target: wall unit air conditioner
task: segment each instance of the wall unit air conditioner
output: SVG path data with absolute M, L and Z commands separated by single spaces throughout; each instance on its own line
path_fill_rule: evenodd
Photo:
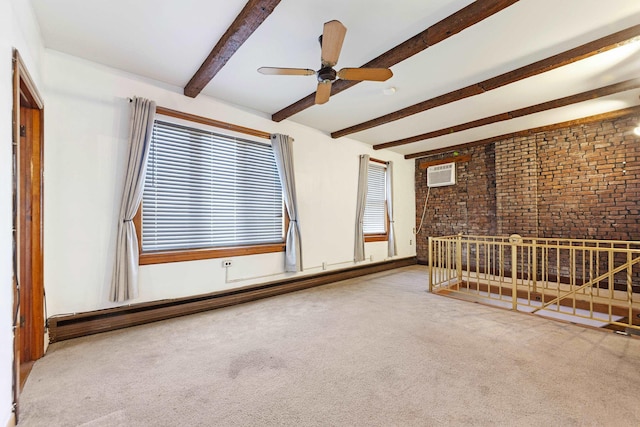
M 427 167 L 427 187 L 436 187 L 452 185 L 456 184 L 456 180 L 455 163 L 453 162 L 451 163 Z

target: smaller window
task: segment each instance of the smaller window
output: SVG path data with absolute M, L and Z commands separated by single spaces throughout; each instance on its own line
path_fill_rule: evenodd
M 386 206 L 386 174 L 387 170 L 386 165 L 374 160 L 369 163 L 368 170 L 368 186 L 365 209 L 363 227 L 366 242 L 387 240 L 388 220 Z

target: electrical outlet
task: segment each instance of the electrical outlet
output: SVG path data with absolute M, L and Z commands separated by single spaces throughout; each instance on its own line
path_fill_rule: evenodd
M 223 260 L 222 262 L 222 266 L 225 268 L 233 266 L 232 265 L 232 260 Z
M 411 246 L 413 243 L 414 242 L 410 239 L 409 245 Z

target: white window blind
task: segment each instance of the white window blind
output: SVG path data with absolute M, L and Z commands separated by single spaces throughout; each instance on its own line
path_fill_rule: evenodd
M 167 122 L 156 120 L 154 125 L 143 197 L 142 214 L 142 252 L 237 246 L 279 242 L 283 242 L 283 206 L 281 185 L 270 145 Z
M 383 164 L 370 163 L 368 167 L 368 189 L 366 199 L 363 227 L 364 234 L 382 234 L 386 233 L 386 197 L 385 178 L 386 168 Z

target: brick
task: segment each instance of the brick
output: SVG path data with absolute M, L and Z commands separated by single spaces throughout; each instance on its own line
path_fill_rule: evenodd
M 434 189 L 431 193 L 423 232 L 416 240 L 419 259 L 427 259 L 426 235 L 436 236 L 461 232 L 486 235 L 518 233 L 522 235 L 544 237 L 636 240 L 640 238 L 640 144 L 637 138 L 630 135 L 630 130 L 640 122 L 640 114 L 629 117 L 500 141 L 490 145 L 462 150 L 460 154 L 471 154 L 472 161 L 458 166 L 458 186 Z M 426 191 L 426 181 L 423 171 L 416 168 L 416 216 L 421 215 Z

